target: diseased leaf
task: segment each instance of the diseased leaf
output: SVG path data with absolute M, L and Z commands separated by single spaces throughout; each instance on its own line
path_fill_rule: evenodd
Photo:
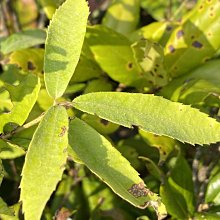
M 142 72 L 142 75 L 144 79 L 154 86 L 160 87 L 166 85 L 168 82 L 168 75 L 165 69 L 164 68 L 164 62 L 163 64 L 164 59 L 163 48 L 157 43 L 148 40 L 142 39 L 132 45 L 132 49 L 134 54 L 135 59 Z
M 200 144 L 200 145 L 212 143 L 220 141 L 220 124 L 215 119 L 209 118 L 207 114 L 202 113 L 198 110 L 182 104 L 173 102 L 157 96 L 146 94 L 110 92 L 100 92 L 98 93 L 90 93 L 78 97 L 73 100 L 74 107 L 85 112 L 96 115 L 102 118 L 110 121 L 130 128 L 133 126 L 137 126 L 142 129 L 158 135 L 163 135 L 177 139 L 183 142 L 194 144 Z
M 163 21 L 159 22 L 154 22 L 139 29 L 135 31 L 128 36 L 131 41 L 134 42 L 143 39 L 143 38 L 146 39 L 156 42 L 160 43 L 160 45 L 165 46 L 165 45 L 169 38 L 171 34 L 173 29 L 177 26 L 177 24 L 169 22 L 170 21 Z
M 55 99 L 61 96 L 64 92 L 73 74 L 77 64 L 78 63 L 86 29 L 87 20 L 89 12 L 87 4 L 84 0 L 67 0 L 55 13 L 48 29 L 48 33 L 46 41 L 45 50 L 45 61 L 44 65 L 45 75 L 45 82 L 47 90 L 51 97 Z
M 69 143 L 73 150 L 77 155 L 85 164 L 89 169 L 93 172 L 113 190 L 117 194 L 121 197 L 135 206 L 139 208 L 144 208 L 148 205 L 153 206 L 158 212 L 159 216 L 165 214 L 165 208 L 161 202 L 158 196 L 145 187 L 143 180 L 139 176 L 137 172 L 129 163 L 111 144 L 108 140 L 84 122 L 76 118 L 70 122 L 69 139 Z
M 102 24 L 118 32 L 123 34 L 127 34 L 135 30 L 136 27 L 139 21 L 139 13 L 140 9 L 139 0 L 114 0 L 110 6 L 109 6 L 105 15 L 103 19 Z
M 52 106 L 48 111 L 43 118 L 34 134 L 31 142 L 25 159 L 25 163 L 22 171 L 21 190 L 20 200 L 22 201 L 25 219 L 30 220 L 40 220 L 41 215 L 46 203 L 50 197 L 62 175 L 67 157 L 67 150 L 68 140 L 67 136 L 68 124 L 68 116 L 66 111 L 64 107 L 60 106 Z
M 25 153 L 25 152 L 22 148 L 17 145 L 13 144 L 9 142 L 3 141 L 5 140 L 0 139 L 0 158 L 3 159 L 13 159 L 24 155 Z
M 32 74 L 28 74 L 24 79 L 18 86 L 14 86 L 9 84 L 5 84 L 5 87 L 8 91 L 10 95 L 13 105 L 13 106 L 12 110 L 8 113 L 2 113 L 0 116 L 0 133 L 2 133 L 5 126 L 7 124 L 11 122 L 21 125 L 25 122 L 29 114 L 37 99 L 40 88 L 40 79 L 34 75 Z
M 36 29 L 29 29 L 31 30 L 26 30 L 21 32 L 15 33 L 11 35 L 0 43 L 0 47 L 1 51 L 3 54 L 7 54 L 17 50 L 19 50 L 27 48 L 44 43 L 46 38 L 46 33 L 44 30 Z
M 30 72 L 38 74 L 42 74 L 43 70 L 43 63 L 44 53 L 44 49 L 40 48 L 33 48 L 29 49 L 19 50 L 12 53 L 9 57 L 9 64 L 15 64 L 21 69 L 25 72 Z
M 174 77 L 184 74 L 191 70 L 200 64 L 203 63 L 212 57 L 220 47 L 220 40 L 218 36 L 220 35 L 220 30 L 217 24 L 220 24 L 220 18 L 219 14 L 220 10 L 220 4 L 218 0 L 214 0 L 210 1 L 203 0 L 199 1 L 195 7 L 183 21 L 182 25 L 175 29 L 166 45 L 165 50 L 165 61 L 168 72 Z M 194 59 L 190 59 L 191 56 Z
M 97 26 L 92 26 L 87 28 L 86 39 L 90 48 L 94 55 L 95 59 L 102 69 L 113 79 L 117 81 L 126 85 L 137 85 L 141 83 L 145 84 L 149 83 L 147 81 L 142 79 L 140 71 L 135 61 L 131 47 L 131 42 L 124 36 L 110 29 L 100 25 L 95 25 Z

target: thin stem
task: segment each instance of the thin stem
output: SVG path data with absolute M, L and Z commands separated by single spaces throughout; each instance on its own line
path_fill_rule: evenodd
M 22 131 L 25 129 L 29 128 L 39 123 L 43 117 L 45 113 L 42 113 L 40 116 L 33 120 L 29 122 L 22 126 L 18 127 L 14 130 L 9 133 L 0 136 L 1 139 L 8 139 L 12 137 L 13 135 Z

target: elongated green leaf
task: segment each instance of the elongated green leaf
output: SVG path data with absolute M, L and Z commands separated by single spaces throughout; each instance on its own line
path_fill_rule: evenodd
M 24 81 L 17 86 L 14 86 L 9 84 L 5 84 L 6 89 L 8 90 L 13 104 L 13 107 L 10 113 L 4 113 L 0 115 L 0 133 L 2 133 L 5 125 L 11 122 L 21 125 L 24 123 L 28 116 L 37 99 L 40 88 L 40 79 L 34 75 L 30 74 L 25 77 Z
M 89 12 L 87 4 L 84 0 L 67 0 L 55 13 L 48 29 L 48 32 L 45 49 L 45 62 L 44 66 L 45 74 L 45 79 L 46 87 L 48 92 L 53 98 L 57 98 L 61 96 L 64 92 L 73 74 L 77 64 L 79 60 L 80 54 L 82 48 L 84 37 L 86 30 L 87 19 Z
M 114 0 L 108 9 L 103 20 L 102 24 L 110 28 L 111 28 L 120 33 L 125 34 L 129 33 L 135 30 L 139 20 L 139 12 L 140 8 L 139 4 L 139 0 Z
M 122 155 L 113 147 L 109 141 L 88 125 L 84 122 L 76 118 L 71 121 L 70 125 L 69 138 L 69 143 L 72 148 L 78 156 L 85 164 L 88 168 L 103 180 L 106 184 L 110 186 L 114 192 L 135 206 L 140 208 L 144 208 L 148 205 L 152 205 L 158 211 L 158 215 L 163 215 L 165 210 L 163 205 L 160 201 L 159 197 L 145 188 L 143 180 L 139 176 L 139 175 L 136 171 Z
M 219 24 L 220 20 L 220 5 L 218 0 L 214 0 L 210 1 L 203 0 L 199 1 L 194 9 L 178 28 L 175 29 L 166 45 L 165 50 L 165 61 L 167 68 L 168 72 L 174 77 L 187 73 L 189 71 L 213 56 L 220 47 L 220 40 L 218 36 L 220 35 L 220 30 L 217 24 Z M 193 60 L 188 58 L 193 57 Z
M 205 198 L 205 200 L 207 203 L 210 202 L 214 203 L 216 205 L 220 205 L 220 173 L 217 173 L 216 175 L 211 178 L 208 184 L 206 193 Z
M 68 117 L 65 108 L 61 106 L 52 106 L 48 111 L 39 125 L 35 133 L 31 142 L 25 159 L 25 163 L 22 171 L 21 190 L 20 200 L 22 201 L 24 214 L 26 220 L 39 220 L 46 203 L 50 197 L 62 175 L 67 156 L 67 150 L 66 150 L 68 143 L 67 133 L 68 127 Z
M 206 144 L 220 141 L 220 124 L 213 119 L 208 117 L 208 115 L 202 113 L 198 110 L 182 104 L 173 102 L 157 96 L 145 94 L 135 94 L 111 92 L 102 92 L 98 93 L 91 93 L 75 98 L 73 101 L 74 106 L 80 110 L 91 114 L 95 114 L 100 117 L 115 123 L 120 124 L 126 127 L 138 126 L 142 129 L 156 134 L 168 136 L 179 140 L 183 142 L 187 142 L 193 144 Z
M 192 173 L 190 168 L 183 156 L 179 155 L 173 168 L 168 179 L 169 180 L 166 180 L 164 185 L 162 185 L 160 189 L 160 193 L 169 213 L 176 217 L 178 219 L 187 219 L 194 214 L 195 208 L 194 191 L 192 179 Z
M 3 159 L 13 159 L 24 155 L 25 153 L 25 151 L 20 147 L 16 145 L 9 142 L 7 142 L 3 140 L 0 139 L 0 158 Z
M 11 35 L 3 41 L 0 44 L 0 48 L 2 53 L 7 54 L 14 51 L 23 49 L 27 48 L 44 43 L 46 38 L 46 32 L 43 30 L 37 29 L 34 29 L 30 30 L 26 30 L 21 32 L 15 33 Z

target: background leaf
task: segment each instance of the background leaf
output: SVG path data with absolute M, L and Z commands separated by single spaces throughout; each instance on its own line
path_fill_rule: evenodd
M 44 30 L 38 29 L 29 29 L 31 30 L 26 30 L 21 32 L 15 33 L 6 38 L 5 40 L 1 41 L 0 46 L 1 52 L 5 54 L 7 54 L 17 50 L 19 50 L 42 44 L 45 42 L 46 37 L 46 33 Z
M 137 126 L 144 130 L 160 135 L 168 136 L 179 140 L 183 142 L 187 142 L 193 144 L 207 144 L 216 142 L 220 140 L 220 133 L 219 135 L 220 124 L 215 120 L 200 112 L 196 109 L 178 103 L 172 102 L 161 97 L 144 94 L 138 94 L 110 92 L 102 92 L 98 93 L 91 93 L 78 97 L 73 100 L 74 107 L 91 114 L 94 114 L 109 121 L 128 127 Z
M 139 17 L 140 6 L 139 5 L 139 0 L 113 0 L 106 13 L 103 19 L 102 24 L 120 33 L 125 34 L 132 32 L 136 27 L 138 23 Z
M 64 92 L 73 74 L 77 64 L 79 60 L 80 54 L 82 48 L 84 37 L 86 30 L 87 19 L 89 14 L 88 7 L 85 0 L 67 0 L 55 13 L 48 29 L 48 35 L 46 40 L 45 51 L 45 62 L 44 66 L 45 74 L 45 81 L 47 90 L 51 97 L 56 98 L 60 97 Z
M 40 82 L 39 78 L 32 74 L 30 74 L 25 77 L 24 81 L 17 86 L 14 86 L 9 84 L 5 84 L 6 89 L 8 90 L 13 104 L 13 107 L 10 113 L 4 113 L 0 115 L 0 133 L 2 133 L 5 125 L 10 122 L 17 123 L 15 124 L 21 125 L 25 122 L 29 114 L 37 99 L 40 88 Z
M 23 211 L 26 219 L 39 220 L 46 203 L 50 197 L 62 175 L 67 156 L 67 149 L 68 142 L 67 138 L 68 122 L 68 117 L 65 108 L 60 106 L 52 106 L 45 115 L 43 119 L 40 123 L 35 133 L 31 142 L 25 159 L 25 163 L 22 172 L 22 178 L 20 186 L 21 190 L 20 200 L 22 201 L 23 205 Z

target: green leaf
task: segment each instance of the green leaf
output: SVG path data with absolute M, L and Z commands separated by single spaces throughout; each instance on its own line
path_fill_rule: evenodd
M 162 21 L 160 22 L 154 22 L 135 31 L 128 36 L 131 41 L 134 42 L 143 39 L 143 38 L 146 39 L 156 42 L 160 43 L 160 45 L 165 46 L 165 45 L 169 38 L 171 34 L 173 29 L 177 26 L 177 24 L 169 22 L 170 21 Z
M 212 177 L 209 181 L 206 192 L 205 196 L 205 200 L 208 204 L 210 202 L 215 204 L 216 205 L 220 205 L 220 173 L 218 173 Z
M 67 0 L 55 13 L 48 29 L 48 33 L 46 41 L 45 50 L 45 61 L 44 65 L 45 75 L 45 81 L 47 90 L 51 97 L 56 98 L 60 97 L 64 92 L 73 74 L 77 64 L 78 63 L 86 29 L 87 20 L 89 12 L 87 4 L 84 0 Z
M 4 175 L 4 171 L 2 163 L 2 161 L 0 158 L 0 185 L 1 185 Z
M 70 125 L 69 136 L 69 143 L 73 150 L 89 169 L 93 172 L 113 190 L 117 194 L 124 199 L 133 205 L 139 208 L 146 208 L 147 204 L 152 206 L 158 211 L 158 215 L 165 215 L 165 209 L 159 198 L 156 194 L 152 193 L 148 193 L 148 189 L 144 187 L 144 183 L 137 172 L 121 154 L 113 147 L 109 141 L 88 125 L 79 119 L 76 118 L 71 121 Z
M 0 139 L 0 158 L 3 159 L 13 159 L 24 155 L 25 153 L 25 152 L 22 148 L 17 145 L 13 144 L 9 142 L 3 141 L 5 140 Z
M 96 115 L 110 121 L 130 128 L 133 126 L 137 126 L 144 130 L 151 132 L 158 135 L 163 135 L 177 139 L 183 142 L 187 142 L 193 144 L 207 144 L 220 141 L 220 124 L 215 120 L 202 113 L 198 110 L 182 104 L 173 102 L 158 96 L 143 94 L 111 92 L 101 92 L 97 93 L 90 93 L 78 97 L 73 100 L 74 107 L 85 112 Z
M 219 212 L 217 213 L 202 212 L 200 213 L 196 213 L 194 216 L 195 219 L 198 220 L 219 220 L 220 218 Z
M 9 216 L 13 216 L 13 212 L 7 205 L 0 196 L 0 214 L 8 215 Z
M 183 197 L 174 191 L 173 191 L 171 186 L 165 181 L 165 182 L 160 188 L 160 194 L 168 212 L 170 214 L 177 219 L 189 219 L 189 217 L 187 211 L 187 207 L 183 198 Z
M 149 41 L 150 40 L 141 39 L 132 45 L 132 49 L 134 54 L 135 59 L 142 72 L 143 78 L 146 80 L 154 86 L 161 87 L 167 84 L 168 82 L 168 76 L 166 71 L 164 68 L 163 60 L 164 60 L 163 48 L 157 43 Z
M 20 199 L 23 205 L 23 211 L 26 219 L 36 220 L 40 220 L 41 215 L 46 203 L 55 189 L 58 182 L 61 179 L 67 157 L 67 150 L 68 140 L 67 136 L 68 124 L 68 116 L 64 107 L 60 106 L 52 106 L 48 111 L 43 118 L 34 134 L 31 142 L 25 159 L 25 163 L 22 172 L 22 178 L 20 187 L 21 191 Z
M 131 47 L 131 42 L 124 36 L 110 29 L 100 25 L 95 25 L 97 26 L 92 26 L 87 28 L 86 39 L 90 47 L 90 48 L 94 55 L 95 59 L 102 69 L 113 79 L 117 81 L 126 85 L 135 85 L 138 81 L 142 81 L 140 71 L 135 61 Z
M 188 212 L 192 215 L 193 214 L 195 210 L 195 206 L 194 189 L 192 178 L 192 171 L 190 167 L 185 158 L 181 155 L 179 155 L 177 159 L 174 167 L 171 172 L 169 179 L 168 177 L 168 182 L 172 190 L 176 191 L 176 193 L 178 193 L 183 197 L 187 207 Z M 184 172 L 184 176 L 183 174 Z
M 173 101 L 177 101 L 181 102 L 185 104 L 189 104 L 204 103 L 206 97 L 212 94 L 220 94 L 220 88 L 219 83 L 220 77 L 219 73 L 220 65 L 220 60 L 212 60 L 200 66 L 186 75 L 184 75 L 173 80 L 159 92 L 164 97 Z
M 198 2 L 196 6 L 186 19 L 183 20 L 182 25 L 175 29 L 166 45 L 165 50 L 165 61 L 168 72 L 174 77 L 187 73 L 188 71 L 205 62 L 213 56 L 220 47 L 220 40 L 218 37 L 220 34 L 220 30 L 216 24 L 220 23 L 220 18 L 219 14 L 220 10 L 220 5 L 218 0 L 207 1 L 203 0 Z M 188 58 L 193 57 L 193 60 Z
M 192 216 L 195 210 L 194 190 L 193 186 L 192 177 L 192 172 L 186 160 L 185 160 L 183 156 L 179 155 L 167 181 L 165 181 L 165 184 L 161 186 L 160 193 L 169 213 L 176 217 L 178 219 L 188 219 L 190 215 L 191 216 Z
M 37 99 L 40 88 L 40 79 L 34 75 L 32 74 L 28 74 L 24 79 L 18 86 L 14 86 L 9 84 L 5 84 L 5 86 L 9 93 L 13 104 L 13 107 L 10 113 L 4 113 L 0 115 L 0 133 L 2 133 L 5 126 L 7 124 L 11 122 L 21 125 L 25 122 L 29 114 Z
M 140 9 L 139 0 L 114 0 L 110 6 L 109 6 L 105 15 L 103 19 L 102 24 L 122 34 L 127 34 L 135 30 L 136 27 L 139 21 L 139 13 Z
M 21 69 L 25 72 L 30 72 L 38 74 L 42 74 L 43 70 L 43 63 L 44 53 L 44 49 L 40 48 L 30 48 L 26 49 L 13 52 L 9 57 L 9 64 L 15 64 Z
M 139 129 L 139 132 L 145 142 L 149 145 L 153 147 L 155 147 L 159 150 L 160 156 L 160 161 L 158 162 L 164 162 L 169 155 L 175 148 L 178 144 L 177 141 L 176 141 L 171 138 L 163 136 L 159 136 L 143 130 Z
M 39 1 L 45 12 L 48 18 L 51 19 L 53 15 L 58 7 L 59 6 L 60 0 L 41 0 Z
M 41 44 L 43 44 L 45 41 L 46 37 L 46 33 L 44 30 L 36 29 L 32 29 L 30 30 L 26 30 L 21 32 L 15 33 L 11 35 L 3 41 L 0 44 L 1 51 L 3 54 L 7 54 L 12 52 L 15 51 L 27 48 Z

